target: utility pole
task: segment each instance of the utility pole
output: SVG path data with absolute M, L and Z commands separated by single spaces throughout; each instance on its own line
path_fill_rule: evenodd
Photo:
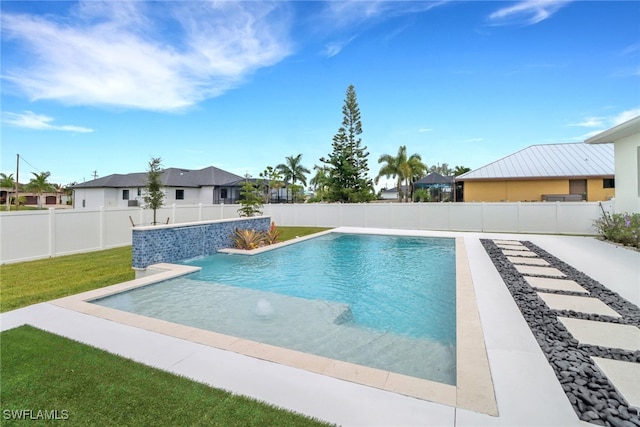
M 19 193 L 18 195 L 19 187 L 19 163 L 20 157 L 18 153 L 17 155 L 16 175 L 16 184 L 15 182 L 16 188 L 15 194 L 16 212 L 19 208 Z
M 98 176 L 97 171 L 98 170 L 94 170 L 92 175 L 94 180 L 97 179 Z

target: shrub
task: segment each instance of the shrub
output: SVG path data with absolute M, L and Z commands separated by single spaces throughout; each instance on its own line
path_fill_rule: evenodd
M 640 214 L 636 213 L 612 214 L 603 212 L 603 216 L 595 221 L 596 230 L 607 240 L 634 247 L 640 248 Z
M 241 249 L 249 250 L 264 246 L 273 244 L 277 242 L 280 235 L 280 231 L 276 229 L 274 221 L 267 232 L 262 232 L 254 230 L 242 229 L 235 229 L 232 238 L 234 242 L 234 248 Z
M 268 231 L 264 233 L 263 234 L 263 240 L 266 245 L 270 245 L 276 243 L 277 243 L 278 239 L 280 235 L 280 231 L 276 229 L 275 224 L 273 221 Z
M 236 228 L 232 237 L 234 244 L 235 248 L 248 250 L 257 248 L 264 245 L 264 234 L 255 230 L 241 229 Z

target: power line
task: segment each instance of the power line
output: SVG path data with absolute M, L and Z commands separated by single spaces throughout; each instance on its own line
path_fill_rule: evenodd
M 19 155 L 19 159 L 20 159 L 24 162 L 30 166 L 39 173 L 42 173 L 42 171 L 37 168 L 30 163 L 21 155 Z

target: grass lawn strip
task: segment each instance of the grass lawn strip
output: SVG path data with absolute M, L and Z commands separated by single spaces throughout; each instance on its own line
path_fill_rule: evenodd
M 57 411 L 57 417 L 67 417 L 69 425 L 116 425 L 120 426 L 161 425 L 285 426 L 313 426 L 328 425 L 319 421 L 274 407 L 265 403 L 212 388 L 206 385 L 108 353 L 90 346 L 25 325 L 0 333 L 0 350 L 2 357 L 0 402 L 3 425 L 33 423 L 30 419 L 19 421 L 6 419 L 12 411 L 27 411 L 27 417 L 36 417 L 39 411 Z

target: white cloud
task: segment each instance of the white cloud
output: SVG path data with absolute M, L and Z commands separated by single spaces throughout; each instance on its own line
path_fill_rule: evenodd
M 640 116 L 640 108 L 637 108 L 633 109 L 624 111 L 612 118 L 612 124 L 613 126 L 621 124 L 634 118 L 638 116 Z
M 333 0 L 325 2 L 325 8 L 319 19 L 321 28 L 333 37 L 335 33 L 339 33 L 345 29 L 350 30 L 376 24 L 383 20 L 408 14 L 425 12 L 448 3 L 453 0 L 427 1 L 399 1 L 377 0 Z M 326 44 L 324 54 L 329 57 L 335 56 L 358 36 L 341 37 L 338 41 L 331 41 Z M 406 28 L 402 27 L 393 31 L 388 37 L 392 37 Z
M 430 132 L 434 129 L 431 128 L 419 128 L 418 131 L 419 133 L 423 133 Z
M 532 25 L 543 21 L 549 18 L 561 8 L 573 0 L 523 0 L 514 5 L 502 8 L 490 14 L 488 20 L 491 25 Z
M 604 125 L 606 120 L 602 117 L 588 117 L 577 123 L 572 123 L 567 126 L 574 127 L 600 127 Z
M 46 130 L 65 131 L 83 133 L 90 133 L 94 131 L 89 128 L 72 125 L 55 125 L 51 123 L 55 120 L 53 118 L 45 115 L 34 113 L 30 111 L 25 111 L 22 113 L 3 112 L 2 123 L 12 126 L 38 130 Z
M 2 14 L 2 28 L 8 39 L 18 44 L 28 62 L 8 64 L 5 56 L 5 80 L 13 84 L 33 100 L 51 99 L 74 105 L 101 105 L 161 111 L 179 110 L 211 97 L 215 97 L 236 86 L 257 69 L 273 65 L 288 55 L 290 51 L 287 34 L 288 20 L 285 3 L 247 2 L 159 2 L 151 4 L 141 1 L 132 0 L 113 2 L 82 1 L 75 13 L 62 19 L 29 15 Z
M 484 138 L 471 138 L 464 141 L 465 142 L 480 142 L 484 141 Z
M 347 39 L 339 41 L 330 42 L 325 45 L 325 49 L 324 54 L 329 58 L 333 57 L 341 52 L 343 48 L 353 41 L 357 36 L 353 36 Z
M 606 117 L 591 117 L 584 120 L 583 122 L 568 126 L 580 126 L 597 128 L 575 138 L 577 140 L 586 140 L 600 133 L 634 118 L 640 116 L 640 107 L 623 111 L 615 115 Z

